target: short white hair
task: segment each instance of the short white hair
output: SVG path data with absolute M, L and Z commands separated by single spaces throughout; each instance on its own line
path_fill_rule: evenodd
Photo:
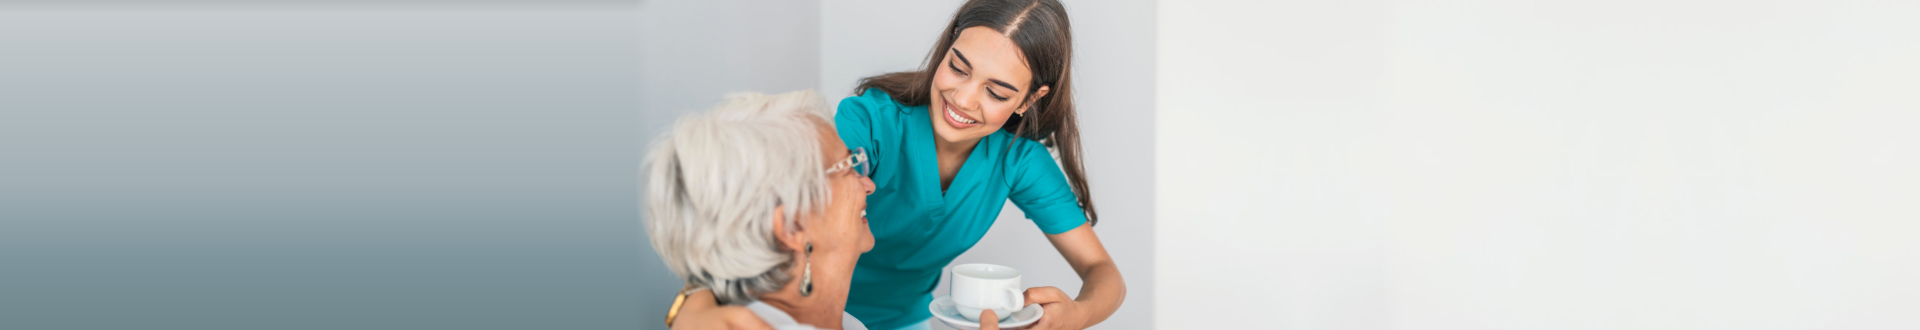
M 683 116 L 664 134 L 655 139 L 642 165 L 644 223 L 653 247 L 670 269 L 696 286 L 710 288 L 722 304 L 742 304 L 754 301 L 757 295 L 779 290 L 790 280 L 791 251 L 781 246 L 773 231 L 773 216 L 777 206 L 784 206 L 784 229 L 796 231 L 797 220 L 827 204 L 830 199 L 819 136 L 833 134 L 830 111 L 822 97 L 808 90 L 775 95 L 740 93 L 729 95 L 713 110 Z

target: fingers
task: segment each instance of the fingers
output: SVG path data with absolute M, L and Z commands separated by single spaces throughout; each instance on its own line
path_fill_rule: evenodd
M 1024 293 L 1027 304 L 1041 304 L 1042 308 L 1046 310 L 1043 316 L 1028 329 L 1051 329 L 1056 328 L 1054 320 L 1058 317 L 1061 307 L 1059 303 L 1073 300 L 1061 290 L 1053 286 L 1028 288 Z
M 1061 309 L 1059 304 L 1052 304 L 1050 305 L 1042 305 L 1044 312 L 1040 319 L 1027 329 L 1054 329 L 1059 328 L 1058 322 L 1053 321 L 1060 316 Z
M 978 330 L 999 330 L 997 313 L 990 309 L 983 309 L 979 319 L 980 326 Z
M 773 330 L 772 327 L 750 310 L 742 307 L 729 306 L 722 309 L 726 313 L 727 325 L 728 329 L 741 330 Z
M 719 330 L 739 328 L 744 329 L 766 329 L 770 327 L 753 315 L 751 311 L 742 307 L 732 306 L 714 306 L 709 302 L 707 307 L 703 309 L 689 310 L 683 309 L 671 325 L 671 329 L 678 330 Z M 687 305 L 694 305 L 695 301 L 690 297 Z M 752 327 L 757 323 L 759 327 Z
M 1046 286 L 1044 287 L 1036 287 L 1027 289 L 1023 294 L 1027 304 L 1041 304 L 1069 301 L 1073 299 L 1056 287 Z

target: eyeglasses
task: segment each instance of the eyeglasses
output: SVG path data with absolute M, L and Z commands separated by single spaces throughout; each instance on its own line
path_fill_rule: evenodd
M 850 156 L 846 159 L 827 169 L 827 173 L 831 174 L 850 169 L 863 176 L 871 176 L 871 164 L 867 153 L 862 147 L 850 150 Z

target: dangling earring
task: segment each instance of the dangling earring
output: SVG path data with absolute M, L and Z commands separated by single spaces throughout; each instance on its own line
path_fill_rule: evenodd
M 810 260 L 810 255 L 813 249 L 810 242 L 806 244 L 805 251 L 808 257 L 804 267 L 802 282 L 801 281 L 800 296 L 805 297 L 810 296 L 812 286 Z

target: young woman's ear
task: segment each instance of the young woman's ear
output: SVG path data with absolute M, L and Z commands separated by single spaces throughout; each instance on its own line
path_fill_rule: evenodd
M 1045 86 L 1041 86 L 1031 94 L 1027 98 L 1023 106 L 1016 109 L 1016 114 L 1024 116 L 1026 112 L 1033 108 L 1041 98 L 1045 96 L 1050 90 L 1049 86 Z

